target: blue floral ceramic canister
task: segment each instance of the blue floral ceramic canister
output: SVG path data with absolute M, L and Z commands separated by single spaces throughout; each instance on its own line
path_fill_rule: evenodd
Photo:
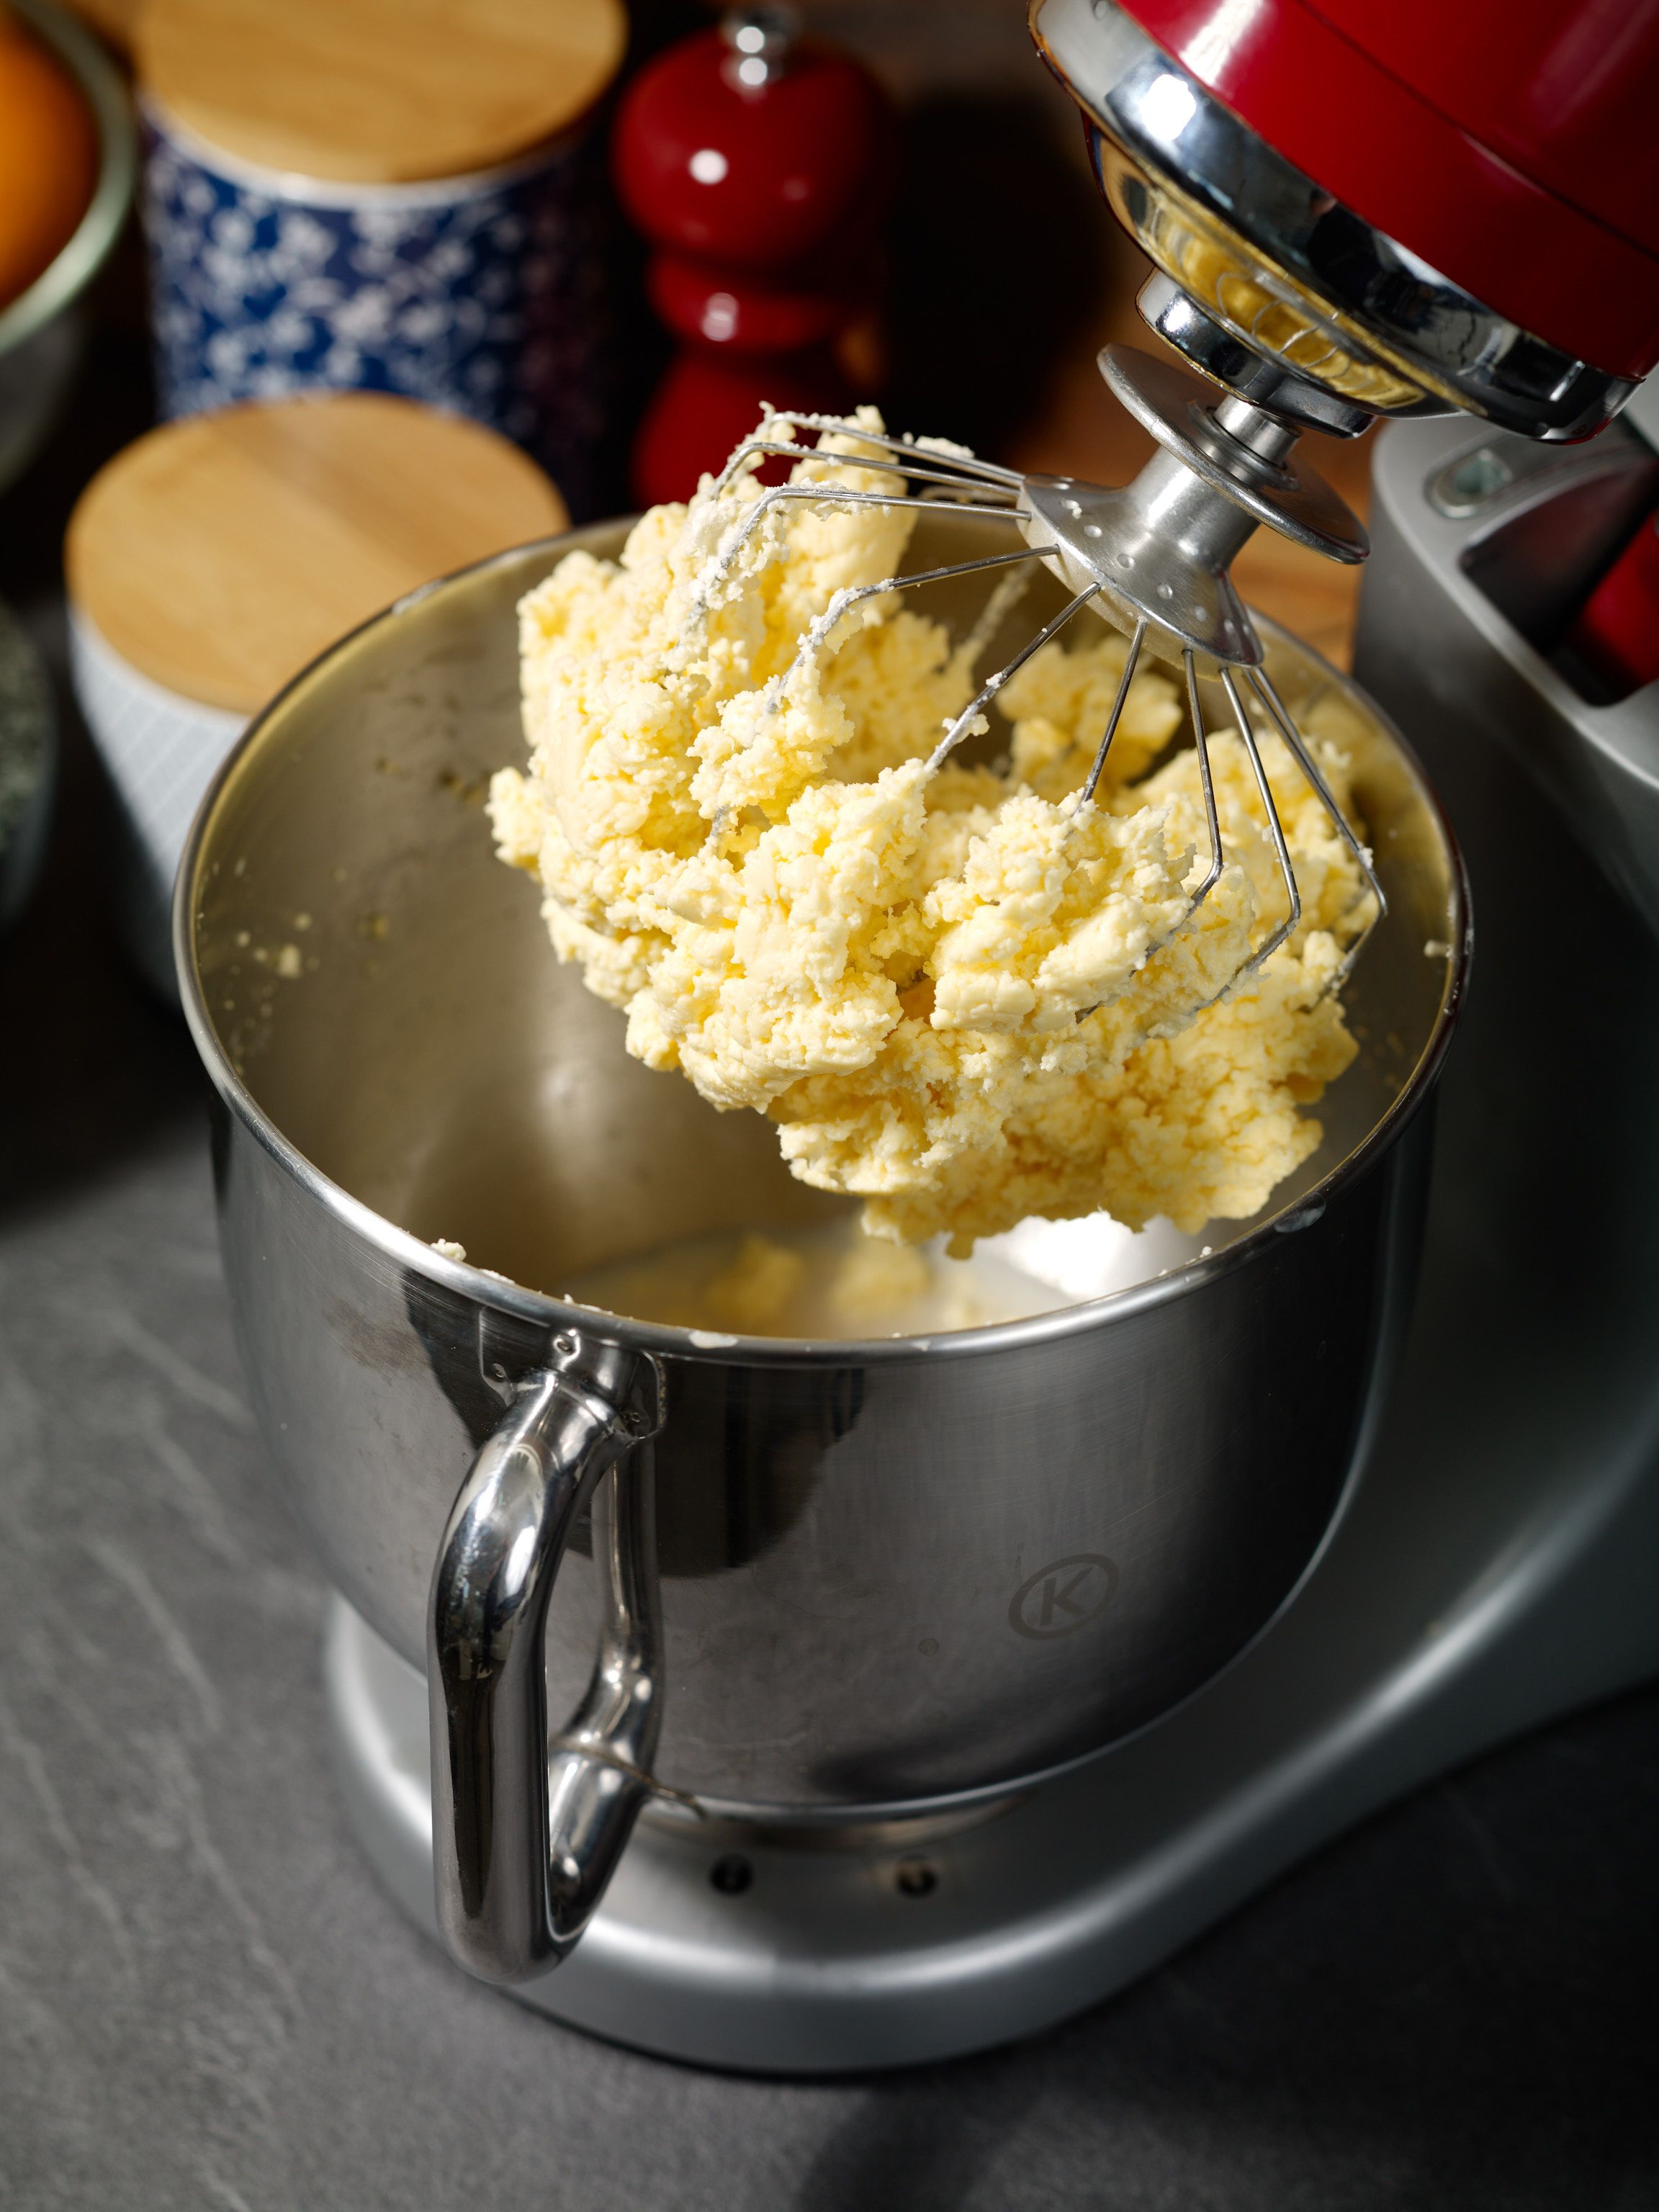
M 609 388 L 601 166 L 582 125 L 619 66 L 627 26 L 616 0 L 150 0 L 141 22 L 137 61 L 148 140 L 144 191 L 161 411 L 169 416 L 307 390 L 355 388 L 392 392 L 472 416 L 522 444 L 550 471 L 578 514 L 592 507 Z

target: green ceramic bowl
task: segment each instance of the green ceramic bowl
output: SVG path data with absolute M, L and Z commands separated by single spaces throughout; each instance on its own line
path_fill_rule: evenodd
M 92 198 L 76 232 L 39 278 L 0 312 L 0 492 L 20 473 L 42 443 L 69 388 L 81 351 L 79 302 L 118 236 L 132 198 L 137 153 L 131 101 L 119 75 L 93 34 L 50 0 L 8 0 L 8 5 L 70 70 L 92 106 L 100 143 L 100 171 Z

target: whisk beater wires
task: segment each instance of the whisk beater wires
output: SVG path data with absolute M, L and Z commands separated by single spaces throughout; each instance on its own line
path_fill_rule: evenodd
M 1127 651 L 1125 661 L 1109 719 L 1086 779 L 1078 795 L 1078 811 L 1091 805 L 1103 773 L 1109 750 L 1122 717 L 1146 635 L 1147 624 L 1145 617 L 1138 618 Z
M 1206 732 L 1198 687 L 1194 653 L 1188 648 L 1182 653 L 1183 672 L 1200 775 L 1210 852 L 1209 867 L 1194 897 L 1186 919 L 1194 913 L 1218 881 L 1224 866 L 1218 813 Z
M 805 662 L 822 649 L 846 615 L 859 604 L 895 591 L 908 589 L 1041 559 L 1044 549 L 1024 547 L 1007 552 L 975 558 L 907 575 L 890 577 L 866 586 L 844 587 L 835 593 L 823 611 L 803 635 L 787 668 L 774 680 L 772 687 L 780 697 Z
M 973 456 L 915 445 L 836 416 L 779 416 L 777 421 L 846 439 L 862 450 L 843 453 L 760 436 L 738 447 L 710 489 L 717 500 L 750 461 L 757 458 L 788 459 L 795 463 L 885 473 L 896 479 L 893 490 L 866 490 L 830 481 L 797 481 L 764 489 L 726 538 L 701 581 L 692 608 L 694 620 L 708 613 L 714 594 L 727 579 L 767 514 L 777 507 L 809 502 L 838 507 L 935 511 L 943 504 L 952 510 L 1020 523 L 1019 500 L 1023 480 L 1017 473 Z M 975 563 L 934 572 L 927 580 L 969 570 Z M 895 578 L 876 590 L 924 580 Z M 916 495 L 905 490 L 908 483 L 926 484 L 930 489 Z
M 771 419 L 832 435 L 842 435 L 884 456 L 896 457 L 901 466 L 863 453 L 847 455 L 803 447 L 797 443 L 752 439 L 734 452 L 712 488 L 717 495 L 732 478 L 748 456 L 757 453 L 795 460 L 820 459 L 829 465 L 848 462 L 866 469 L 886 465 L 896 475 L 919 477 L 928 471 L 928 481 L 964 482 L 1006 489 L 1012 498 L 1018 496 L 1024 481 L 1018 472 L 976 456 L 915 443 L 863 427 L 843 417 L 803 414 L 778 414 Z
M 726 533 L 699 582 L 691 613 L 701 621 L 769 511 L 793 506 L 957 512 L 1011 520 L 1023 532 L 1030 521 L 1026 480 L 1014 471 L 975 457 L 890 435 L 839 416 L 778 414 L 734 453 L 712 487 L 717 497 L 759 459 L 786 459 L 796 465 L 796 481 L 762 489 Z M 1265 671 L 1223 660 L 1215 669 L 1248 757 L 1286 903 L 1285 911 L 1248 955 L 1227 990 L 1259 969 L 1294 934 L 1303 921 L 1303 893 L 1261 748 L 1265 730 L 1279 734 L 1362 875 L 1364 886 L 1348 913 L 1370 892 L 1371 914 L 1340 962 L 1329 989 L 1346 976 L 1387 906 L 1370 854 L 1348 822 L 1307 743 Z M 968 645 L 969 666 L 1036 563 L 1054 553 L 1052 544 L 1028 544 L 839 591 L 800 638 L 787 668 L 767 685 L 769 708 L 775 713 L 802 666 L 827 647 L 845 617 L 860 604 L 885 594 L 1000 570 L 1003 575 Z M 980 686 L 964 708 L 948 723 L 927 761 L 931 772 L 983 721 L 985 711 L 1017 672 L 1106 587 L 1096 580 L 1077 593 Z M 1208 839 L 1208 859 L 1177 930 L 1187 926 L 1218 883 L 1225 865 L 1213 769 L 1193 646 L 1181 655 Z M 1146 648 L 1150 619 L 1137 614 L 1106 723 L 1072 810 L 1073 820 L 1094 804 Z M 872 490 L 835 479 L 837 470 L 889 477 L 891 487 Z M 846 450 L 795 442 L 803 430 L 845 443 Z
M 1053 619 L 1030 639 L 982 685 L 975 696 L 949 726 L 927 763 L 930 771 L 937 769 L 959 741 L 973 729 L 984 709 L 1025 663 L 1047 644 L 1084 607 L 1099 595 L 1104 586 L 1097 581 L 1077 594 Z
M 1249 682 L 1364 878 L 1365 884 L 1376 902 L 1374 915 L 1346 958 L 1344 974 L 1376 922 L 1387 911 L 1387 901 L 1369 852 L 1357 836 L 1331 791 L 1328 783 L 1265 670 L 1249 671 Z
M 1234 670 L 1224 665 L 1220 670 L 1221 680 L 1234 713 L 1265 812 L 1269 833 L 1289 903 L 1286 916 L 1251 954 L 1240 975 L 1256 970 L 1292 933 L 1301 919 L 1301 898 L 1297 877 L 1253 722 L 1243 698 Z

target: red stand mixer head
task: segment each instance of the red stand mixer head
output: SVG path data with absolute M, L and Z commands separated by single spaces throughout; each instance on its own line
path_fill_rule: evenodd
M 1532 436 L 1565 441 L 1593 435 L 1659 359 L 1659 143 L 1650 120 L 1659 87 L 1659 8 L 1650 0 L 1032 0 L 1031 32 L 1045 59 L 1083 108 L 1099 181 L 1115 210 L 1160 270 L 1141 295 L 1146 319 L 1209 376 L 1284 419 L 1356 432 L 1371 417 L 1470 411 Z

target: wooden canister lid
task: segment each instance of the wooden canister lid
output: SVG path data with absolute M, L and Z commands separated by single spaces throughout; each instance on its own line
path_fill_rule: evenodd
M 167 113 L 212 147 L 264 168 L 320 179 L 381 185 L 456 176 L 507 163 L 568 127 L 599 99 L 620 65 L 628 33 L 622 0 L 147 0 L 138 17 L 136 46 L 140 82 Z
M 71 602 L 121 659 L 155 683 L 202 703 L 249 714 L 332 641 L 415 586 L 501 550 L 568 527 L 564 502 L 538 465 L 503 438 L 481 425 L 389 395 L 344 392 L 246 404 L 183 419 L 149 433 L 108 463 L 82 494 L 70 522 L 65 556 Z

